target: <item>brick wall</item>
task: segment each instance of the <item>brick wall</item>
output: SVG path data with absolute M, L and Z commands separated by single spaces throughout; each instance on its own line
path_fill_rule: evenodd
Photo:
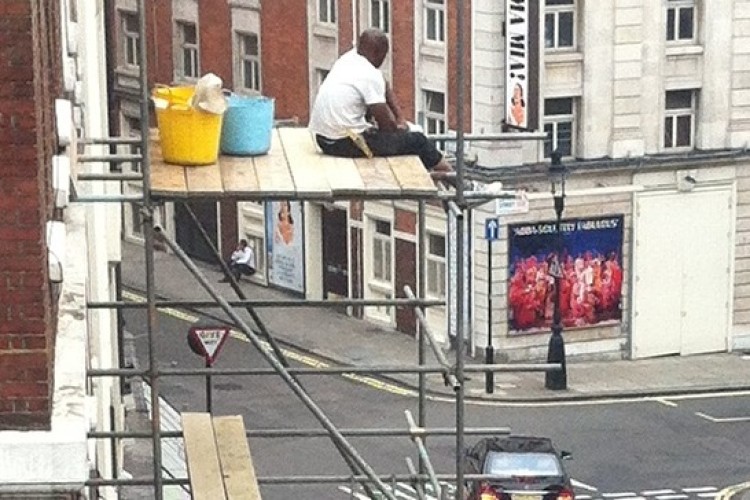
M 202 75 L 211 72 L 219 76 L 225 83 L 225 87 L 230 87 L 233 81 L 232 44 L 231 16 L 229 3 L 225 1 L 198 2 L 199 20 L 199 27 L 200 53 L 201 61 L 200 65 Z
M 172 0 L 153 0 L 146 3 L 147 18 L 148 64 L 148 75 L 149 87 L 155 83 L 168 84 L 173 82 L 174 69 L 173 54 L 173 33 Z
M 48 428 L 51 403 L 55 315 L 52 309 L 47 277 L 47 260 L 45 244 L 45 223 L 52 216 L 51 175 L 51 159 L 55 148 L 54 123 L 54 100 L 60 91 L 59 3 L 42 0 L 3 0 L 0 4 L 0 150 L 0 429 Z
M 276 0 L 272 2 L 264 2 L 261 13 L 262 59 L 264 94 L 276 98 L 276 118 L 287 118 L 298 117 L 301 123 L 307 123 L 309 116 L 309 89 L 307 33 L 307 3 L 299 0 Z
M 471 69 L 472 65 L 471 58 L 471 40 L 472 36 L 471 15 L 471 1 L 465 1 L 464 6 L 464 28 L 463 53 L 459 54 L 457 46 L 458 29 L 457 10 L 458 2 L 450 2 L 446 5 L 447 23 L 447 32 L 448 66 L 447 70 L 448 78 L 448 126 L 452 129 L 457 129 L 458 124 L 456 103 L 458 102 L 458 86 L 456 77 L 459 65 L 463 65 L 464 75 L 464 94 L 463 98 L 464 108 L 464 130 L 469 132 L 471 125 Z
M 414 1 L 391 1 L 392 11 L 392 39 L 391 46 L 393 74 L 392 79 L 392 86 L 404 116 L 412 119 L 415 115 L 415 85 L 414 81 L 415 67 L 415 55 L 414 38 L 415 34 L 414 11 Z

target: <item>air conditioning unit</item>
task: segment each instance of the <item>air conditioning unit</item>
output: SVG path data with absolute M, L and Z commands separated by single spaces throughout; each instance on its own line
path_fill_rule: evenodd
M 75 83 L 77 79 L 77 69 L 76 60 L 72 57 L 66 55 L 63 59 L 63 63 L 62 67 L 63 73 L 63 88 L 66 93 L 72 93 L 75 89 Z
M 67 24 L 67 51 L 70 55 L 74 55 L 74 56 L 78 54 L 78 22 L 69 21 Z
M 70 182 L 70 158 L 65 155 L 54 155 L 52 161 L 52 181 L 56 208 L 65 208 L 68 204 L 69 200 Z
M 60 221 L 48 221 L 46 225 L 46 241 L 48 252 L 48 263 L 49 279 L 51 283 L 61 283 L 63 280 L 63 274 L 66 240 L 66 227 L 64 222 Z
M 74 136 L 72 103 L 66 99 L 56 99 L 55 104 L 55 114 L 57 137 L 58 145 L 61 147 L 65 147 L 71 144 Z

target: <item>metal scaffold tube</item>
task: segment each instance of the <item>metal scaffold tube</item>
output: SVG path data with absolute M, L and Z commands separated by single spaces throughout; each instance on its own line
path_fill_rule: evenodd
M 179 245 L 160 231 L 161 238 L 183 263 L 200 284 L 220 306 L 264 358 L 277 372 L 294 393 L 313 414 L 330 435 L 335 444 L 346 452 L 356 465 L 377 487 L 384 496 L 390 500 L 397 500 L 394 495 L 356 450 L 340 432 L 331 421 L 280 361 L 264 349 L 260 339 L 244 321 L 215 289 Z
M 153 457 L 154 493 L 155 500 L 163 500 L 162 466 L 160 394 L 158 366 L 154 340 L 157 327 L 157 310 L 155 304 L 155 288 L 154 277 L 155 273 L 154 248 L 154 207 L 151 196 L 151 166 L 149 156 L 149 97 L 147 65 L 147 40 L 145 0 L 137 0 L 139 40 L 139 68 L 141 131 L 141 164 L 143 175 L 144 253 L 145 251 L 146 298 L 149 305 L 146 326 L 146 332 L 148 340 L 148 377 L 151 388 L 151 425 L 153 437 L 152 448 Z
M 200 221 L 188 203 L 183 203 L 183 206 L 188 214 L 194 226 L 220 266 L 231 287 L 240 299 L 246 300 L 247 298 L 233 275 L 226 262 L 222 259 L 218 249 L 211 239 Z M 288 370 L 290 366 L 282 350 L 275 341 L 266 328 L 265 324 L 255 310 L 250 305 L 245 305 L 246 310 L 260 330 L 265 339 L 271 347 L 274 353 L 284 368 Z M 360 471 L 346 449 L 342 447 L 334 438 L 333 443 L 340 452 L 342 457 L 354 475 Z M 304 391 L 306 391 L 300 381 L 290 372 L 291 377 L 300 387 Z M 368 483 L 365 487 L 369 494 L 373 494 Z

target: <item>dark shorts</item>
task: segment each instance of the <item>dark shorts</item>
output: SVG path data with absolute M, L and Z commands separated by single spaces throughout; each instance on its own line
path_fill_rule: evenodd
M 430 170 L 441 161 L 443 155 L 423 133 L 399 131 L 394 132 L 367 131 L 362 135 L 373 154 L 378 157 L 387 156 L 418 155 L 426 168 Z M 354 158 L 366 156 L 350 138 L 330 139 L 316 134 L 316 141 L 325 155 Z

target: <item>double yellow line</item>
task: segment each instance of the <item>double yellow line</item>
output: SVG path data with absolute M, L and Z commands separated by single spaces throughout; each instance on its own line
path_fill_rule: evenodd
M 342 373 L 342 377 L 375 389 L 403 396 L 417 396 L 416 391 L 393 384 L 385 382 L 369 376 L 363 376 L 353 373 Z M 321 368 L 330 368 L 330 364 L 318 358 L 282 347 L 281 352 L 287 360 L 292 360 L 308 367 Z M 173 318 L 190 323 L 196 323 L 200 317 L 180 309 L 168 307 L 159 307 L 160 312 Z M 123 299 L 131 302 L 144 303 L 147 299 L 142 295 L 129 291 L 122 291 Z M 242 331 L 230 329 L 230 337 L 249 344 L 248 339 Z M 267 341 L 260 339 L 261 347 L 268 352 L 273 352 L 272 348 Z

